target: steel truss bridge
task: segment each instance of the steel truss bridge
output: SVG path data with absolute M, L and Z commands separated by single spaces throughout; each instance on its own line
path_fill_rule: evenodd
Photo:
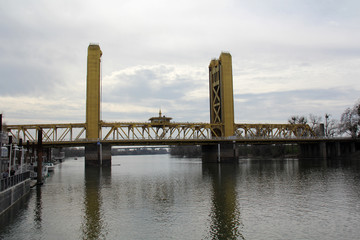
M 308 124 L 234 124 L 233 88 L 232 79 L 232 62 L 230 53 L 221 53 L 220 58 L 211 60 L 209 67 L 210 113 L 210 123 L 184 123 L 170 122 L 171 118 L 167 118 L 159 113 L 159 117 L 150 118 L 148 122 L 106 122 L 100 120 L 101 88 L 101 70 L 100 66 L 102 53 L 98 44 L 90 44 L 88 48 L 87 69 L 86 114 L 86 123 L 46 124 L 6 125 L 8 135 L 12 136 L 14 143 L 30 144 L 34 145 L 41 142 L 47 148 L 56 147 L 85 146 L 85 165 L 94 166 L 106 165 L 111 166 L 111 146 L 142 145 L 179 145 L 183 144 L 198 145 L 206 145 L 203 150 L 211 155 L 209 159 L 217 155 L 217 161 L 220 162 L 220 158 L 236 157 L 236 153 L 233 149 L 234 145 L 230 148 L 230 143 L 247 144 L 288 144 L 292 143 L 302 145 L 304 152 L 311 154 L 316 151 L 326 157 L 326 151 L 335 149 L 338 156 L 350 141 L 350 148 L 354 150 L 356 148 L 354 139 L 338 139 L 318 137 Z M 214 144 L 218 144 L 216 155 L 214 151 Z M 341 146 L 339 142 L 347 141 Z M 360 141 L 356 140 L 356 145 Z M 314 147 L 309 145 L 319 145 Z M 329 147 L 325 146 L 328 142 Z
M 114 145 L 165 145 L 188 144 L 207 144 L 231 141 L 244 144 L 249 143 L 285 143 L 309 141 L 316 139 L 316 135 L 312 130 L 309 125 L 301 124 L 234 124 L 235 132 L 234 136 L 228 137 L 221 137 L 222 124 L 198 123 L 180 123 L 172 122 L 164 123 L 134 122 L 112 122 L 114 123 L 101 122 L 100 133 L 101 138 L 97 139 L 86 139 L 86 129 L 87 127 L 85 123 L 23 125 L 7 125 L 8 134 L 13 137 L 13 142 L 18 142 L 21 138 L 24 144 L 28 141 L 36 144 L 38 141 L 37 137 L 39 131 L 42 131 L 42 143 L 46 146 L 81 146 L 98 142 Z

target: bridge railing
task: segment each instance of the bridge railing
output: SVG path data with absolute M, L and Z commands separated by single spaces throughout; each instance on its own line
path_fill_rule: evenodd
M 14 175 L 14 176 L 7 177 L 0 180 L 0 191 L 3 191 L 9 188 L 30 178 L 30 173 L 31 172 L 27 171 L 26 172 Z

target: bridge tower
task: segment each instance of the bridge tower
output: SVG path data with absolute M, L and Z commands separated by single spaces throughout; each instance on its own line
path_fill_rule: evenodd
M 209 75 L 210 109 L 210 123 L 218 123 L 223 125 L 223 129 L 218 129 L 217 135 L 223 137 L 228 137 L 234 135 L 234 114 L 233 91 L 232 62 L 232 58 L 230 53 L 226 53 L 222 52 L 219 59 L 214 59 L 210 62 L 209 67 Z
M 209 83 L 210 105 L 210 123 L 221 124 L 221 127 L 214 129 L 215 136 L 224 138 L 228 138 L 234 135 L 234 114 L 233 91 L 232 62 L 232 58 L 230 53 L 222 52 L 219 58 L 211 60 L 209 67 Z M 202 145 L 203 161 L 206 162 L 236 162 L 238 154 L 234 143 L 229 138 L 229 142 L 225 142 L 215 145 Z
M 88 140 L 92 139 L 96 140 L 99 139 L 100 129 L 99 131 L 100 117 L 100 106 L 101 84 L 100 80 L 101 76 L 101 60 L 102 52 L 99 46 L 100 45 L 90 44 L 88 48 L 87 67 L 87 83 L 86 106 L 86 137 Z
M 87 80 L 86 103 L 86 140 L 98 140 L 100 139 L 101 129 L 100 120 L 101 122 L 100 116 L 101 106 L 100 108 L 101 100 L 101 60 L 102 52 L 98 44 L 90 44 L 88 48 L 87 67 Z M 85 146 L 85 166 L 96 166 L 105 165 L 103 166 L 111 165 L 111 146 L 102 144 L 98 141 L 98 144 L 88 145 Z

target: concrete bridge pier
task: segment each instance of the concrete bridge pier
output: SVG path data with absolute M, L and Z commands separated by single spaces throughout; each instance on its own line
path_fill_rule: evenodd
M 85 166 L 91 166 L 100 167 L 102 166 L 106 167 L 110 167 L 111 165 L 111 145 L 109 144 L 104 144 L 99 142 L 95 144 L 90 144 L 85 146 Z
M 326 158 L 327 156 L 327 144 L 325 142 L 321 142 L 317 145 L 319 145 L 319 154 L 317 154 L 321 157 Z
M 218 143 L 220 144 L 206 145 L 202 145 L 202 161 L 205 163 L 237 163 L 238 161 L 239 154 L 235 143 Z
M 356 151 L 356 147 L 355 142 L 351 142 L 353 143 L 350 143 L 350 150 L 351 148 L 350 152 L 352 153 L 355 153 Z
M 336 142 L 335 145 L 335 150 L 336 154 L 335 152 L 337 158 L 338 157 L 341 155 L 341 149 L 340 142 Z

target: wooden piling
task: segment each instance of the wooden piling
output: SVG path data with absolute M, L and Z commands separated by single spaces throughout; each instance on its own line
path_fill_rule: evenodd
M 30 160 L 29 162 L 30 154 L 30 144 L 29 140 L 27 140 L 26 145 L 25 159 L 25 163 L 27 164 L 31 162 Z
M 38 131 L 38 138 L 37 151 L 38 155 L 37 162 L 37 185 L 41 185 L 43 184 L 42 179 L 42 158 L 43 152 L 42 145 L 42 131 L 41 127 Z
M 0 139 L 1 137 L 0 142 L 0 158 L 2 155 L 2 114 L 0 114 Z

